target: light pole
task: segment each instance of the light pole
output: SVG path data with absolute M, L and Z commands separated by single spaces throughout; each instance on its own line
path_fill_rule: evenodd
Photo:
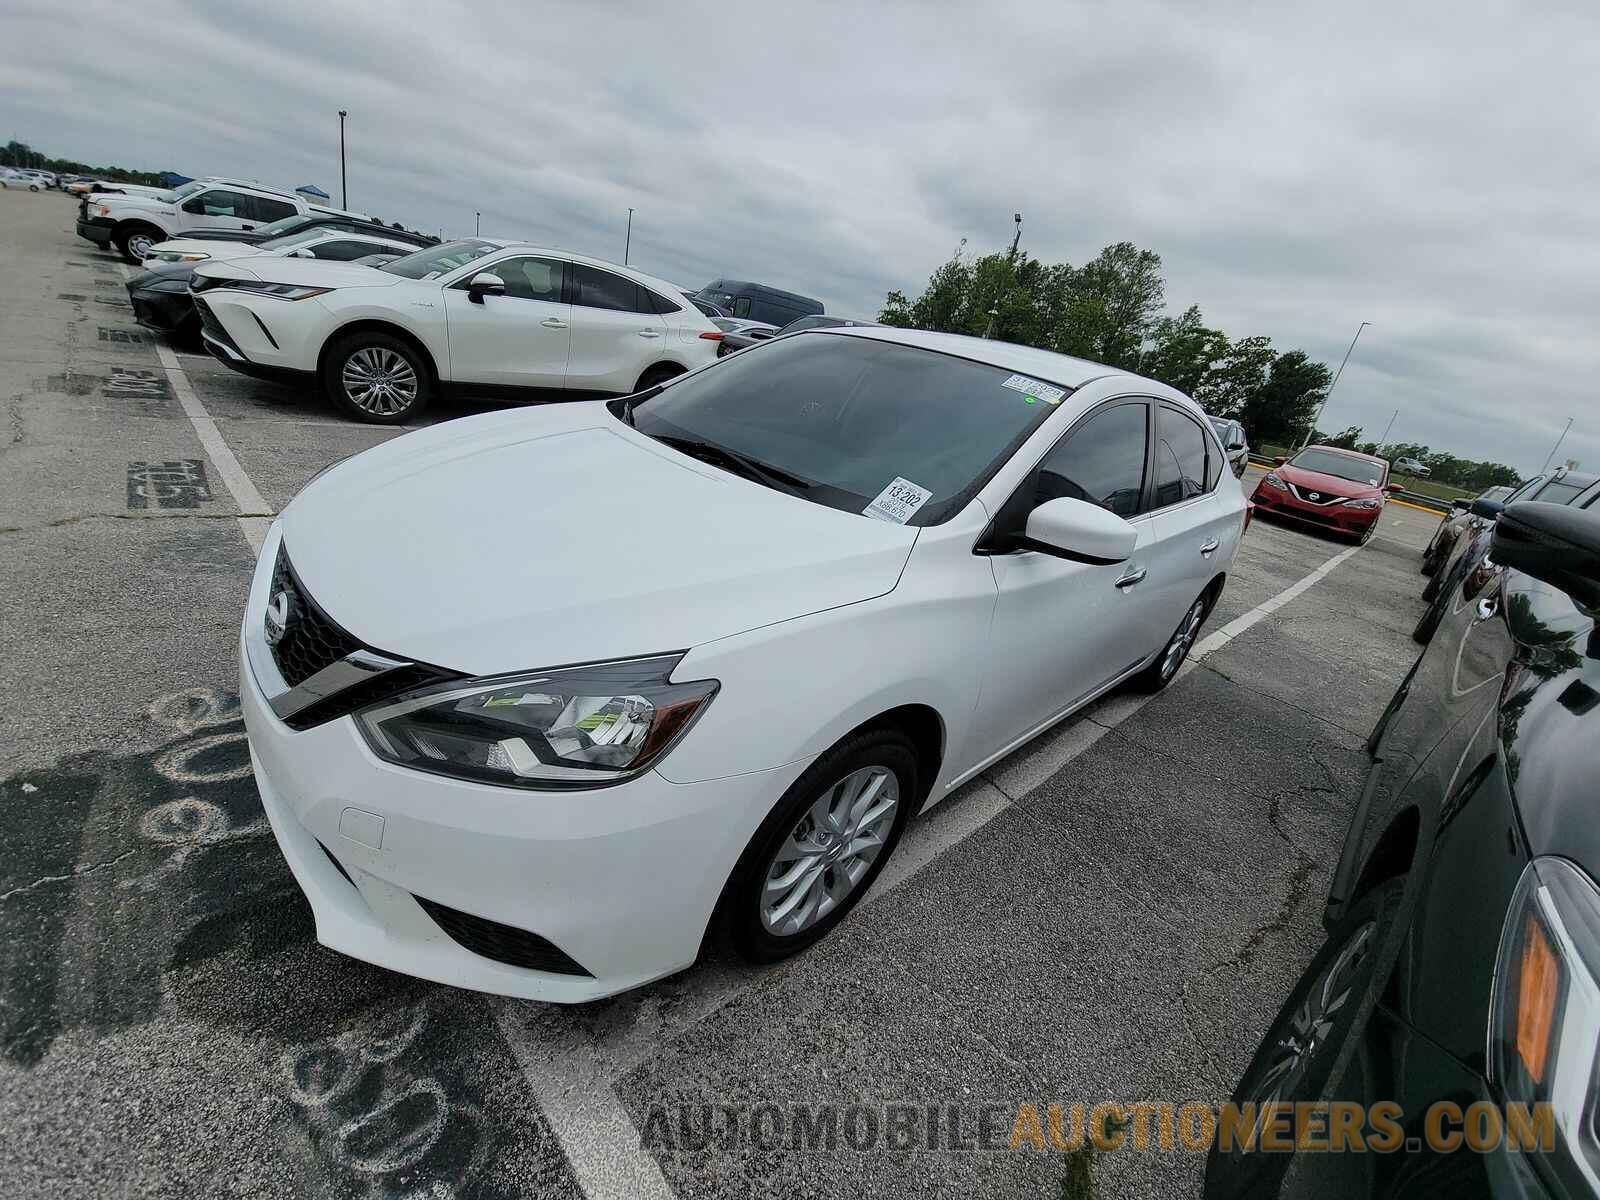
M 1573 424 L 1573 418 L 1569 417 L 1567 424 L 1552 449 L 1540 470 L 1541 476 L 1548 467 L 1560 445 Z
M 1362 331 L 1371 323 L 1364 320 L 1359 326 L 1333 379 L 1319 406 L 1300 448 L 1304 449 L 1315 432 L 1316 428 L 1344 368 Z
M 479 212 L 475 212 L 475 237 L 480 236 L 481 234 L 481 211 Z
M 1395 409 L 1390 421 L 1386 427 L 1383 435 L 1378 444 L 1378 452 L 1381 456 L 1384 449 L 1387 445 L 1387 439 L 1390 431 L 1398 414 L 1398 409 Z
M 627 229 L 625 241 L 624 265 L 628 264 L 631 247 L 631 222 L 634 209 L 628 207 Z
M 348 211 L 348 198 L 346 168 L 345 141 L 345 122 L 348 115 L 347 110 L 339 110 L 338 115 L 340 119 L 340 154 L 341 176 L 341 206 Z

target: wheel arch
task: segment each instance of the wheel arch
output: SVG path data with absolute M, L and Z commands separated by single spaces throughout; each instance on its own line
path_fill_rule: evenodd
M 637 392 L 654 385 L 646 380 L 663 380 L 687 373 L 689 368 L 673 359 L 663 359 L 649 364 L 641 373 L 636 382 L 634 391 Z
M 1366 856 L 1354 887 L 1345 903 L 1346 909 L 1379 884 L 1387 880 L 1409 874 L 1415 861 L 1420 833 L 1421 819 L 1419 809 L 1414 805 L 1408 805 L 1393 816 Z
M 441 382 L 440 368 L 432 352 L 423 340 L 403 326 L 393 322 L 375 318 L 361 318 L 337 327 L 325 339 L 318 355 L 316 371 L 320 378 L 323 373 L 331 350 L 340 341 L 354 334 L 364 332 L 380 333 L 403 340 L 418 353 L 430 372 L 432 382 L 436 390 Z

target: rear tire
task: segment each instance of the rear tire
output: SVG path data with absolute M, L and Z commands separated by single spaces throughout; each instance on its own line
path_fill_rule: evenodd
M 1211 589 L 1207 588 L 1193 603 L 1161 652 L 1152 662 L 1129 680 L 1126 686 L 1132 691 L 1155 694 L 1170 684 L 1187 658 L 1214 600 Z
M 635 394 L 649 389 L 677 376 L 685 373 L 683 368 L 674 364 L 664 363 L 653 365 L 644 371 L 638 381 L 635 390 Z
M 324 356 L 321 383 L 334 406 L 357 421 L 396 426 L 414 418 L 426 408 L 433 395 L 433 380 L 427 363 L 409 343 L 393 335 L 374 331 L 355 333 L 337 341 Z
M 895 727 L 877 727 L 851 735 L 821 756 L 791 785 L 748 844 L 726 886 L 718 910 L 721 937 L 741 957 L 755 963 L 772 963 L 796 954 L 825 937 L 865 895 L 893 853 L 920 795 L 921 767 L 912 741 Z M 893 808 L 872 818 L 875 810 L 892 801 Z

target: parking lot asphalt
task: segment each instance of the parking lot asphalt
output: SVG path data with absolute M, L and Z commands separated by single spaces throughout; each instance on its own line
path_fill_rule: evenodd
M 249 380 L 139 330 L 127 309 L 120 261 L 72 235 L 73 204 L 57 194 L 0 193 L 0 949 L 0 1175 L 7 1196 L 741 1196 L 1056 1195 L 1069 1168 L 1063 1154 L 937 1146 L 830 1150 L 734 1135 L 765 1105 L 786 1123 L 803 1104 L 876 1122 L 907 1104 L 968 1141 L 991 1118 L 1008 1140 L 1018 1104 L 1224 1098 L 1289 986 L 1320 944 L 1319 909 L 1364 769 L 1363 739 L 1415 655 L 1407 634 L 1421 610 L 1416 560 L 1437 518 L 1391 504 L 1377 538 L 1359 551 L 1297 528 L 1254 522 L 1196 659 L 1160 697 L 1105 699 L 991 769 L 916 823 L 865 904 L 824 944 L 773 969 L 713 961 L 622 997 L 575 1009 L 491 998 L 409 979 L 326 952 L 268 830 L 252 781 L 237 704 L 236 628 L 253 557 L 247 537 L 321 467 L 399 433 L 345 422 L 307 392 Z M 1095 1162 L 1095 1195 L 1194 1195 L 1203 1163 L 1196 1154 L 1119 1151 Z M 471 411 L 444 404 L 434 421 Z

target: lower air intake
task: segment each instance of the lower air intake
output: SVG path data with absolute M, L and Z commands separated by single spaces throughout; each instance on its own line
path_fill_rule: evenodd
M 556 974 L 589 977 L 593 975 L 552 943 L 536 934 L 456 910 L 415 895 L 418 904 L 453 941 L 471 952 L 506 965 Z

